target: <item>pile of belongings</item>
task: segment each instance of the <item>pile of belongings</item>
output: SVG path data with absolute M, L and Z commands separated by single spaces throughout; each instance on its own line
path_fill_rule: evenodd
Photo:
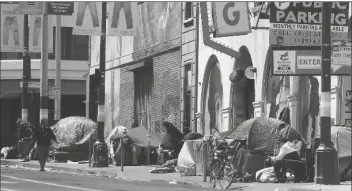
M 149 171 L 151 173 L 171 173 L 176 172 L 177 160 L 178 159 L 171 159 L 173 160 L 169 160 L 165 163 L 159 167 L 157 167 Z
M 275 174 L 274 169 L 273 167 L 267 167 L 269 168 L 265 168 L 256 172 L 256 181 L 259 183 L 274 183 L 278 182 L 278 180 Z M 294 181 L 294 175 L 292 173 L 288 172 L 286 173 L 287 181 L 287 182 Z
M 1 158 L 4 159 L 13 159 L 17 158 L 16 155 L 17 155 L 17 151 L 16 147 L 12 146 L 8 147 L 3 147 L 1 150 Z

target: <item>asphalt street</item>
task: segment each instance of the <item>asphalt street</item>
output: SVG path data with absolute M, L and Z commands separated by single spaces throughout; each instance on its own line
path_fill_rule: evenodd
M 78 191 L 76 190 L 85 191 L 178 191 L 182 190 L 193 191 L 207 190 L 208 189 L 184 185 L 162 184 L 146 182 L 131 181 L 127 181 L 110 178 L 86 176 L 87 175 L 79 175 L 54 172 L 41 172 L 37 170 L 33 170 L 14 168 L 1 168 L 1 191 L 36 191 L 40 190 L 49 191 Z

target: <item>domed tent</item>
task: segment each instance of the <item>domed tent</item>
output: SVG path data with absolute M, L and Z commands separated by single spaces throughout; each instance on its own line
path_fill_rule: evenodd
M 302 136 L 294 129 L 284 122 L 277 119 L 265 117 L 257 117 L 243 122 L 235 129 L 228 132 L 223 136 L 228 139 L 233 139 L 233 141 L 246 141 L 246 149 L 239 153 L 239 159 L 240 160 L 236 161 L 240 169 L 243 174 L 246 172 L 252 174 L 264 168 L 264 161 L 268 155 L 273 156 L 275 147 L 279 138 L 285 138 L 289 141 L 299 140 L 303 142 Z M 247 162 L 244 159 L 251 155 Z
M 278 137 L 282 138 L 284 137 L 288 139 L 288 141 L 298 140 L 303 141 L 303 137 L 294 129 L 288 125 L 284 122 L 277 119 L 265 117 L 258 117 L 256 118 L 250 119 L 240 124 L 237 128 L 230 131 L 225 135 L 225 139 L 226 138 L 237 140 L 246 140 L 247 144 L 247 150 L 253 151 L 265 154 L 273 155 L 274 150 Z
M 51 148 L 51 150 L 59 151 L 63 152 L 67 152 L 69 156 L 69 160 L 73 161 L 84 160 L 88 160 L 89 148 L 89 140 L 93 142 L 96 138 L 96 134 L 97 124 L 93 121 L 84 117 L 80 117 L 72 116 L 73 117 L 68 117 L 61 120 L 51 127 L 53 131 L 57 138 L 58 144 L 54 143 Z

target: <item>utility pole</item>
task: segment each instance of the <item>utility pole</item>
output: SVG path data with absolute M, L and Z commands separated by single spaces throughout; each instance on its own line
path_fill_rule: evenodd
M 322 9 L 322 48 L 321 81 L 322 85 L 321 90 L 320 121 L 321 121 L 320 126 L 321 137 L 320 138 L 320 145 L 316 151 L 315 162 L 315 184 L 327 184 L 336 185 L 340 183 L 337 157 L 337 153 L 331 141 L 331 14 L 332 2 L 323 2 Z
M 23 69 L 22 90 L 22 121 L 24 121 L 28 122 L 28 109 L 29 105 L 28 100 L 28 84 L 30 80 L 31 72 L 30 60 L 29 51 L 29 33 L 28 18 L 28 14 L 24 14 L 24 20 L 23 24 L 24 32 L 24 38 L 23 61 Z M 20 139 L 19 137 L 20 129 L 18 126 L 17 133 L 18 150 L 19 156 L 18 154 L 20 160 L 21 157 L 20 150 Z
M 42 24 L 42 28 L 41 33 L 42 37 L 41 42 L 41 65 L 40 78 L 40 121 L 45 120 L 46 125 L 48 125 L 48 99 L 49 101 L 48 94 L 48 21 L 47 6 L 47 2 L 43 2 Z
M 22 120 L 24 121 L 28 121 L 28 84 L 31 77 L 30 76 L 31 68 L 30 64 L 29 47 L 29 35 L 28 18 L 28 14 L 24 14 L 24 21 L 23 25 L 24 29 L 24 41 L 23 60 L 23 71 L 22 90 Z
M 55 71 L 56 71 L 55 86 L 59 88 L 60 90 L 60 94 L 58 99 L 55 99 L 55 106 L 54 119 L 55 123 L 61 119 L 61 17 L 60 15 L 56 15 L 56 26 L 55 53 L 56 66 Z
M 100 84 L 98 92 L 98 108 L 97 121 L 98 125 L 97 134 L 97 139 L 93 146 L 93 167 L 108 167 L 108 151 L 107 146 L 104 139 L 104 131 L 105 109 L 105 56 L 106 34 L 106 30 L 107 2 L 102 2 L 102 19 L 101 26 L 100 49 L 100 63 L 99 67 L 100 73 Z

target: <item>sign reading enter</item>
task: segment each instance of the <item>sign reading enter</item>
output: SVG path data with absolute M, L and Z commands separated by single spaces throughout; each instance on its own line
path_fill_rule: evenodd
M 321 60 L 320 56 L 297 56 L 297 65 L 298 69 L 317 69 L 321 68 Z

